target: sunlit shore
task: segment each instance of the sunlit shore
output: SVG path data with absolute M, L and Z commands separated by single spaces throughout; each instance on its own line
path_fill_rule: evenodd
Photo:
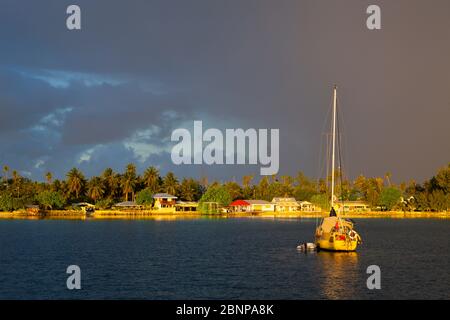
M 144 219 L 165 220 L 186 219 L 209 218 L 228 218 L 251 217 L 292 219 L 305 218 L 318 218 L 328 216 L 327 212 L 265 212 L 247 212 L 233 213 L 211 214 L 203 214 L 197 211 L 187 212 L 159 212 L 155 210 L 126 211 L 116 210 L 98 210 L 91 216 L 87 217 L 84 212 L 77 210 L 58 210 L 46 211 L 39 214 L 31 214 L 25 211 L 20 210 L 12 212 L 0 212 L 0 219 L 120 219 L 135 220 Z M 356 212 L 341 214 L 341 217 L 354 219 L 362 218 L 450 218 L 450 212 L 413 212 L 391 211 L 379 212 L 373 211 L 371 212 Z

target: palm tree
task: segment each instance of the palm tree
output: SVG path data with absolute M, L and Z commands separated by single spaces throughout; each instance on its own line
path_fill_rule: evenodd
M 131 192 L 132 196 L 132 199 L 134 199 L 134 193 L 137 181 L 136 166 L 131 163 L 127 165 L 126 170 L 123 176 L 122 177 L 121 186 L 122 184 L 123 194 L 125 198 L 125 201 L 128 201 L 128 197 Z
M 181 182 L 179 190 L 180 196 L 182 200 L 191 201 L 193 201 L 195 191 L 190 184 L 190 183 L 187 178 L 183 178 L 182 182 Z
M 17 171 L 15 170 L 13 170 L 12 175 L 13 180 L 13 184 L 16 185 L 19 178 L 19 175 Z
M 242 192 L 242 196 L 249 199 L 255 196 L 255 194 L 256 186 L 252 186 L 252 181 L 254 177 L 253 175 L 244 175 L 242 178 L 242 185 L 243 187 Z
M 92 177 L 88 184 L 88 196 L 96 202 L 102 197 L 105 191 L 104 185 L 102 179 L 99 177 Z
M 76 168 L 72 168 L 67 174 L 67 178 L 68 190 L 70 194 L 74 194 L 77 199 L 79 198 L 80 194 L 83 190 L 85 185 L 85 180 L 84 176 L 81 171 L 80 171 Z
M 253 181 L 254 176 L 250 175 L 246 175 L 244 176 L 243 176 L 242 180 L 242 184 L 244 188 L 246 188 L 250 186 L 252 179 Z
M 329 190 L 327 182 L 327 180 L 323 179 L 319 179 L 318 184 L 318 189 L 319 193 L 325 194 L 329 195 Z
M 153 192 L 157 192 L 159 189 L 159 185 L 160 177 L 159 172 L 153 165 L 145 170 L 143 177 L 146 187 L 150 189 Z
M 200 184 L 203 189 L 207 189 L 207 188 L 209 184 L 208 178 L 207 176 L 203 176 L 200 180 Z
M 163 187 L 165 191 L 166 192 L 170 194 L 174 195 L 177 193 L 178 187 L 178 181 L 176 177 L 173 172 L 168 172 L 166 176 L 164 177 L 163 182 Z
M 117 182 L 115 179 L 115 174 L 112 168 L 108 167 L 103 172 L 101 178 L 105 187 L 105 195 L 110 199 L 114 197 L 114 191 L 117 186 Z
M 393 186 L 391 185 L 391 181 L 392 173 L 390 172 L 386 172 L 385 175 L 385 177 L 387 181 L 389 187 Z
M 62 192 L 64 194 L 63 188 L 63 184 L 60 180 L 56 179 L 52 182 L 52 187 L 53 191 L 60 192 Z
M 9 166 L 5 165 L 4 165 L 3 169 L 4 175 L 4 180 L 6 184 L 8 182 L 8 178 Z
M 264 176 L 260 181 L 257 188 L 258 194 L 258 196 L 260 199 L 269 201 L 270 200 L 270 196 L 268 192 L 269 190 L 269 178 L 268 180 L 267 176 Z
M 179 187 L 179 193 L 180 197 L 182 200 L 191 201 L 195 201 L 199 199 L 201 195 L 201 187 L 200 183 L 192 178 L 183 178 L 183 179 Z
M 226 182 L 224 185 L 224 186 L 231 196 L 233 200 L 240 199 L 243 197 L 243 191 L 240 185 L 236 182 Z
M 14 189 L 17 193 L 17 198 L 21 197 L 20 196 L 20 186 L 21 178 L 19 174 L 16 170 L 14 170 L 12 171 L 13 187 Z
M 111 197 L 114 198 L 119 198 L 123 195 L 122 184 L 121 186 L 122 177 L 119 173 L 115 173 L 111 178 L 111 184 L 110 182 L 111 190 Z
M 51 172 L 47 172 L 45 175 L 45 177 L 47 181 L 48 184 L 50 185 L 52 183 L 52 179 L 53 177 Z

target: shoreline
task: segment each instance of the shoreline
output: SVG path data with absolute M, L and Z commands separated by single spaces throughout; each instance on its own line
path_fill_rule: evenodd
M 289 219 L 312 218 L 320 218 L 328 216 L 328 212 L 257 212 L 235 213 L 209 214 L 204 214 L 195 211 L 187 212 L 160 211 L 158 210 L 138 210 L 134 211 L 120 210 L 96 210 L 92 216 L 87 216 L 83 211 L 67 210 L 53 210 L 43 211 L 39 213 L 30 213 L 22 210 L 11 212 L 0 212 L 0 219 L 78 219 L 82 220 L 87 219 L 114 219 L 135 220 L 146 219 L 173 220 L 183 218 L 193 219 L 204 218 L 240 218 L 251 217 L 256 218 Z M 397 211 L 381 212 L 375 212 L 357 212 L 340 214 L 340 217 L 353 219 L 364 218 L 381 218 L 404 219 L 431 218 L 450 219 L 450 212 L 401 212 Z

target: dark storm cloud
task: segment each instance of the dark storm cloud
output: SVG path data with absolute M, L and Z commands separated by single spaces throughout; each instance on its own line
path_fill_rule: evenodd
M 280 128 L 280 173 L 294 174 L 298 169 L 316 177 L 324 119 L 331 101 L 331 86 L 337 82 L 345 124 L 348 166 L 351 174 L 381 175 L 392 170 L 394 180 L 427 177 L 450 159 L 448 120 L 450 116 L 450 79 L 449 2 L 445 0 L 429 3 L 421 1 L 375 1 L 382 7 L 382 31 L 368 31 L 365 25 L 367 1 L 275 1 L 271 0 L 223 1 L 75 1 L 82 8 L 82 31 L 68 31 L 65 27 L 65 10 L 70 1 L 0 1 L 0 65 L 0 139 L 3 149 L 0 161 L 38 176 L 48 169 L 60 176 L 71 166 L 79 166 L 89 174 L 96 174 L 107 165 L 120 170 L 128 161 L 135 161 L 142 167 L 153 163 L 165 170 L 174 169 L 180 174 L 211 175 L 220 178 L 258 172 L 258 168 L 231 166 L 198 168 L 194 166 L 172 167 L 167 152 L 171 130 L 196 119 L 204 120 L 208 127 Z
M 53 89 L 43 82 L 35 79 L 31 79 L 25 76 L 18 69 L 17 71 L 10 67 L 4 66 L 1 68 L 0 79 L 1 93 L 0 97 L 1 111 L 2 109 L 0 132 L 23 129 L 32 125 L 45 115 L 62 106 L 65 102 L 64 98 L 60 93 Z

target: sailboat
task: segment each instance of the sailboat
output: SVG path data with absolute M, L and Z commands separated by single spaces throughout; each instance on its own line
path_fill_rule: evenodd
M 330 213 L 328 217 L 323 218 L 320 224 L 316 229 L 315 234 L 315 241 L 314 243 L 317 250 L 337 251 L 350 252 L 355 251 L 358 245 L 362 243 L 362 240 L 360 236 L 354 229 L 354 224 L 351 220 L 344 219 L 339 216 L 339 210 L 335 211 L 335 166 L 336 144 L 336 128 L 337 121 L 336 117 L 337 107 L 337 87 L 334 85 L 333 94 L 332 136 L 331 165 L 331 186 Z

